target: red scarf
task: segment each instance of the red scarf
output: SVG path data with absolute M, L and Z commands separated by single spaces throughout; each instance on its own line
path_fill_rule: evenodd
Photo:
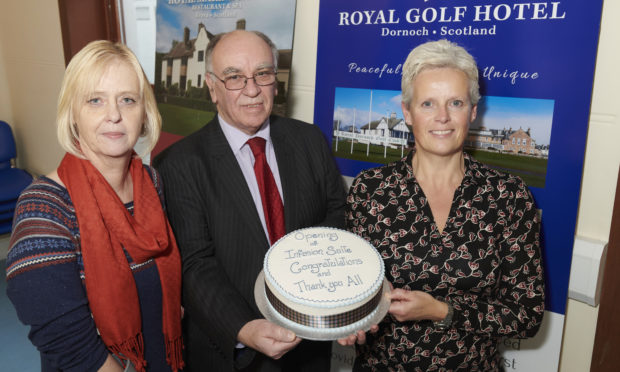
M 181 262 L 173 233 L 162 208 L 159 196 L 147 171 L 143 166 L 139 157 L 134 156 L 130 163 L 130 172 L 133 184 L 134 216 L 129 213 L 115 192 L 102 175 L 88 160 L 81 159 L 66 153 L 58 169 L 58 174 L 68 191 L 75 209 L 79 227 L 87 296 L 94 321 L 107 348 L 118 357 L 132 362 L 138 371 L 144 371 L 146 364 L 144 357 L 140 307 L 134 278 L 123 250 L 124 247 L 137 264 L 154 257 L 158 270 L 162 288 L 163 324 L 167 363 L 176 371 L 184 367 L 182 357 L 181 312 L 180 294 L 181 288 Z

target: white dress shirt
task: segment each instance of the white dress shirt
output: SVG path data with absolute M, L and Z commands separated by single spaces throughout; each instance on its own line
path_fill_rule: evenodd
M 260 192 L 254 171 L 254 165 L 255 161 L 254 156 L 247 142 L 250 138 L 257 137 L 261 137 L 266 140 L 265 151 L 266 159 L 276 182 L 280 198 L 283 199 L 282 187 L 276 157 L 270 135 L 270 123 L 268 119 L 254 135 L 250 136 L 237 128 L 229 124 L 218 114 L 218 118 L 223 132 L 234 154 L 241 169 L 251 194 L 268 242 L 269 236 L 265 219 Z

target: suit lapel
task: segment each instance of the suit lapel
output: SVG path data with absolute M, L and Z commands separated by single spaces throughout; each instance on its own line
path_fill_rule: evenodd
M 262 241 L 264 247 L 270 247 L 268 242 L 252 197 L 240 167 L 235 156 L 222 131 L 217 116 L 209 125 L 214 124 L 209 134 L 209 139 L 206 146 L 213 146 L 207 150 L 211 153 L 209 160 L 213 162 L 210 168 L 219 172 L 215 175 L 212 175 L 220 180 L 219 184 L 223 186 L 230 197 L 230 202 L 234 210 L 241 220 L 239 224 L 243 226 L 245 233 L 252 234 L 257 238 L 256 243 L 258 244 Z
M 287 233 L 295 229 L 297 225 L 294 211 L 298 209 L 298 202 L 295 190 L 299 189 L 296 175 L 295 160 L 295 150 L 292 145 L 292 138 L 289 138 L 289 132 L 286 127 L 284 119 L 274 116 L 270 117 L 270 133 L 273 144 L 279 171 L 283 194 L 285 216 L 286 230 Z

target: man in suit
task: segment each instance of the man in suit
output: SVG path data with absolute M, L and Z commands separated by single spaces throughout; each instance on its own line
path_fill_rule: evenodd
M 294 333 L 264 319 L 258 310 L 254 298 L 254 282 L 262 268 L 264 255 L 271 244 L 285 232 L 316 225 L 344 227 L 344 211 L 345 193 L 342 180 L 320 131 L 315 125 L 271 115 L 276 89 L 277 49 L 264 34 L 239 30 L 215 36 L 210 42 L 206 54 L 207 73 L 206 81 L 219 114 L 203 128 L 173 145 L 155 159 L 155 165 L 162 175 L 168 212 L 183 259 L 183 304 L 185 308 L 185 334 L 187 371 L 227 371 L 234 370 L 279 371 L 328 371 L 331 343 L 301 341 Z M 279 192 L 277 199 L 284 216 L 279 233 L 273 226 L 271 207 L 264 203 L 254 166 L 260 156 L 265 158 Z M 256 155 L 247 140 L 260 136 L 265 146 L 263 155 Z

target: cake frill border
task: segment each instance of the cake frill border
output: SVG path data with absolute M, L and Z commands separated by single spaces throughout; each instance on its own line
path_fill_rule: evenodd
M 383 294 L 383 290 L 378 290 L 376 294 L 368 301 L 357 308 L 337 314 L 327 315 L 312 315 L 299 312 L 287 306 L 278 299 L 265 284 L 265 294 L 268 301 L 272 308 L 278 313 L 284 317 L 297 324 L 315 328 L 340 328 L 355 323 L 371 314 L 376 308 Z

